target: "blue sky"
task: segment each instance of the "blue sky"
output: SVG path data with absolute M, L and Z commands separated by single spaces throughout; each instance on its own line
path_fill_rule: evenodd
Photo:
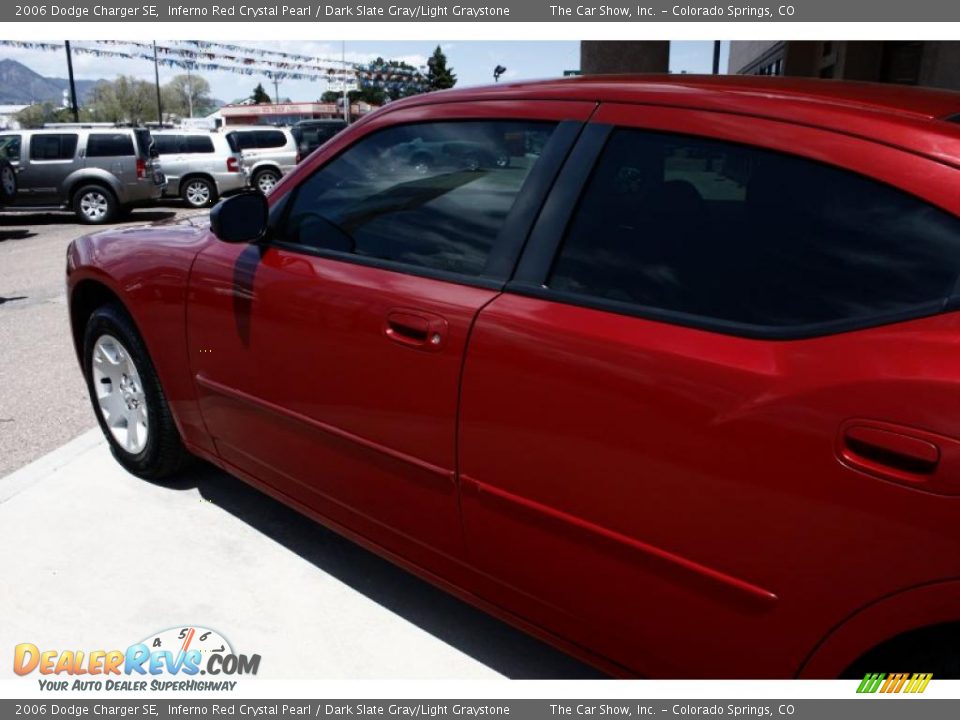
M 579 68 L 579 41 L 447 41 L 439 40 L 386 42 L 350 41 L 345 42 L 346 60 L 356 62 L 366 62 L 378 56 L 405 61 L 416 66 L 423 65 L 438 43 L 443 48 L 457 76 L 459 86 L 491 84 L 493 67 L 500 64 L 507 68 L 506 80 L 560 77 L 564 71 Z M 76 77 L 84 79 L 111 79 L 121 72 L 153 81 L 153 66 L 151 62 L 138 60 L 121 60 L 77 54 L 73 58 Z M 709 73 L 712 65 L 712 41 L 678 41 L 671 43 L 671 72 Z M 213 97 L 229 102 L 249 95 L 257 82 L 262 81 L 269 94 L 273 95 L 273 84 L 264 76 L 245 76 L 222 72 L 206 72 L 202 75 L 211 83 Z M 63 52 L 48 52 L 0 47 L 0 59 L 7 57 L 20 61 L 43 75 L 65 77 L 66 73 Z M 282 42 L 236 42 L 240 45 L 339 59 L 345 46 L 339 41 L 286 41 Z M 299 101 L 315 100 L 327 88 L 326 84 L 303 81 L 285 81 L 280 84 L 280 97 Z M 161 84 L 181 71 L 160 67 Z M 726 70 L 729 43 L 724 41 L 720 69 Z M 76 45 L 92 45 L 77 41 Z

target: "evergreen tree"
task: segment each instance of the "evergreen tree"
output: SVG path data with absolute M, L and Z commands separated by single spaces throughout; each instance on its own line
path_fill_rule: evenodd
M 448 89 L 454 87 L 457 80 L 452 68 L 447 68 L 447 59 L 439 44 L 428 61 L 427 81 L 429 86 L 429 91 Z
M 256 104 L 269 104 L 272 102 L 270 97 L 262 86 L 262 83 L 258 83 L 252 94 L 250 99 Z

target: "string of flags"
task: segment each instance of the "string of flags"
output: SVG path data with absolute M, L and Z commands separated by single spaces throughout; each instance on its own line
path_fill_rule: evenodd
M 256 48 L 248 48 L 231 44 L 200 41 L 181 41 L 193 48 L 178 47 L 171 45 L 157 45 L 157 64 L 191 70 L 217 71 L 245 75 L 265 75 L 273 82 L 288 79 L 326 82 L 330 84 L 356 81 L 362 87 L 374 87 L 398 91 L 407 90 L 422 91 L 427 88 L 426 78 L 420 70 L 393 66 L 386 62 L 363 65 Z M 100 57 L 108 57 L 154 61 L 153 44 L 133 41 L 105 40 L 92 42 L 97 46 L 128 47 L 136 50 L 121 50 L 75 44 L 71 46 L 72 52 Z M 64 48 L 63 43 L 9 40 L 0 40 L 0 46 L 45 51 L 58 51 Z M 265 59 L 265 55 L 284 57 L 284 61 Z

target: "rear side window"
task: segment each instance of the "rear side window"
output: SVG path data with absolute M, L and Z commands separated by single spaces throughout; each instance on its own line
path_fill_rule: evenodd
M 540 150 L 555 127 L 554 123 L 490 121 L 424 123 L 386 129 L 362 139 L 299 186 L 289 211 L 284 240 L 307 248 L 330 251 L 470 276 L 481 275 L 500 231 L 530 171 L 538 161 Z
M 185 152 L 190 153 L 205 154 L 214 152 L 213 140 L 209 136 L 195 135 L 189 135 L 185 137 Z
M 107 157 L 134 156 L 134 147 L 131 135 L 124 133 L 92 133 L 88 136 L 86 153 L 86 157 Z
M 30 140 L 30 160 L 68 160 L 74 157 L 77 145 L 78 138 L 77 134 L 68 134 L 50 134 L 34 135 Z
M 11 162 L 19 162 L 21 151 L 21 135 L 0 135 L 0 156 Z
M 253 149 L 257 147 L 256 135 L 252 132 L 235 132 L 228 134 L 228 140 L 235 145 L 237 150 L 244 150 Z
M 937 307 L 952 293 L 960 270 L 960 219 L 898 190 L 851 172 L 793 156 L 719 141 L 621 128 L 613 133 L 585 190 L 547 281 L 554 291 L 612 302 L 616 308 L 675 312 L 707 322 L 733 323 L 780 331 L 828 325 L 845 325 Z
M 153 136 L 153 142 L 157 152 L 160 155 L 170 155 L 184 152 L 184 136 L 178 135 L 159 134 Z
M 149 130 L 142 128 L 138 128 L 133 131 L 136 139 L 138 149 L 141 156 L 146 157 L 156 157 L 156 149 L 154 145 L 152 135 Z
M 256 146 L 261 149 L 266 149 L 282 147 L 287 144 L 287 140 L 285 134 L 279 131 L 268 131 L 254 131 Z

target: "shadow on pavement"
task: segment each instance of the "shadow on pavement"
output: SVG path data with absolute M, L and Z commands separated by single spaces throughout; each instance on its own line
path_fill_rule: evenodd
M 81 225 L 75 214 L 68 211 L 18 212 L 5 211 L 0 214 L 0 226 L 4 227 L 53 225 L 58 224 L 65 224 Z M 95 225 L 85 226 L 92 232 L 115 225 L 120 225 L 130 223 L 153 222 L 170 219 L 176 216 L 176 210 L 138 209 L 132 211 L 129 215 L 119 218 L 115 223 L 104 225 Z M 6 231 L 0 229 L 0 239 Z
M 507 677 L 517 679 L 601 679 L 607 676 L 455 598 L 320 525 L 235 478 L 206 463 L 196 465 L 184 478 L 161 485 L 174 490 L 197 488 L 202 496 L 360 593 L 446 643 Z
M 36 236 L 37 233 L 26 230 L 17 230 L 7 231 L 0 228 L 0 243 L 9 240 L 18 240 L 25 239 Z

